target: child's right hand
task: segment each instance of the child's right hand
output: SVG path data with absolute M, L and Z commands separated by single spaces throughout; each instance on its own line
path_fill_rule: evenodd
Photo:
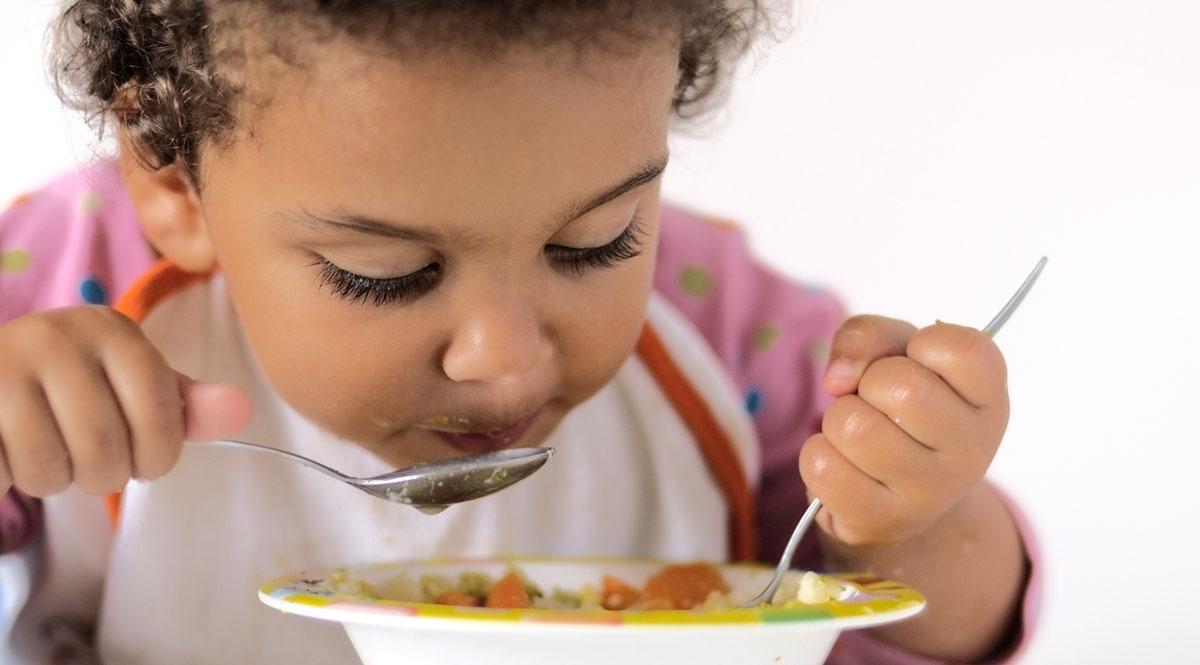
M 233 385 L 196 382 L 173 371 L 136 324 L 113 310 L 101 307 L 78 307 L 31 314 L 0 327 L 0 495 L 14 485 L 30 496 L 43 497 L 61 492 L 73 483 L 88 494 L 102 495 L 121 490 L 130 479 L 151 479 L 165 474 L 178 462 L 184 440 L 207 440 L 230 436 L 241 430 L 250 419 L 250 401 L 243 391 Z

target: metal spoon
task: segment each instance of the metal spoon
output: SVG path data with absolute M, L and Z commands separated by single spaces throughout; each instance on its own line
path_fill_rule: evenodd
M 758 607 L 771 601 L 782 581 L 783 576 L 789 569 L 796 550 L 803 536 L 815 518 L 822 505 L 819 498 L 815 497 L 799 520 L 776 567 L 773 577 L 764 590 L 752 599 L 742 604 L 740 608 L 749 608 Z M 1031 289 L 1048 261 L 1047 257 L 1042 257 L 1020 287 L 999 312 L 982 330 L 986 334 L 994 336 L 1018 307 Z
M 541 468 L 554 452 L 553 448 L 523 448 L 506 450 L 416 465 L 367 478 L 352 477 L 301 455 L 258 444 L 235 440 L 219 440 L 202 444 L 264 452 L 281 456 L 318 471 L 359 489 L 373 496 L 397 503 L 410 505 L 427 514 L 437 514 L 450 505 L 483 497 L 513 485 Z

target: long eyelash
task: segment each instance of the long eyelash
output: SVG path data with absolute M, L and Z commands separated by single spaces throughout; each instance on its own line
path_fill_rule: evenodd
M 369 303 L 378 306 L 411 301 L 425 294 L 435 286 L 441 274 L 441 264 L 433 263 L 415 272 L 403 276 L 391 278 L 371 278 L 347 271 L 320 257 L 313 264 L 320 269 L 320 285 L 329 289 L 333 295 L 352 303 Z
M 642 253 L 644 230 L 639 216 L 635 215 L 623 233 L 608 244 L 591 248 L 572 248 L 555 245 L 551 245 L 546 248 L 547 256 L 562 268 L 577 275 L 582 275 L 589 269 L 603 269 L 613 267 L 627 260 L 637 257 Z

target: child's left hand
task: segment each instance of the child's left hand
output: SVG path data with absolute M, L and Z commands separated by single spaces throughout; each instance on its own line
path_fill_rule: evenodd
M 800 453 L 800 471 L 811 496 L 819 497 L 825 506 L 816 521 L 827 534 L 847 545 L 870 545 L 900 542 L 919 534 L 957 504 L 964 495 L 982 479 L 997 450 L 1008 421 L 1009 408 L 1004 357 L 989 336 L 976 329 L 941 323 L 919 330 L 905 322 L 874 316 L 858 316 L 845 321 L 835 336 L 823 388 L 836 398 L 824 416 L 821 432 L 808 439 Z

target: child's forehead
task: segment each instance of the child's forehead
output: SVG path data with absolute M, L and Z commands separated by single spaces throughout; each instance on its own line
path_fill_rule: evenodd
M 340 89 L 368 86 L 370 92 L 383 96 L 415 94 L 440 97 L 450 95 L 494 95 L 517 92 L 524 94 L 563 89 L 606 91 L 630 90 L 640 78 L 657 74 L 674 84 L 678 80 L 679 56 L 677 40 L 630 42 L 622 48 L 598 46 L 583 47 L 560 43 L 535 46 L 513 43 L 485 53 L 465 47 L 452 47 L 410 55 L 368 45 L 348 37 L 306 46 L 284 58 L 271 46 L 260 46 L 241 61 L 240 74 L 261 103 L 273 90 L 294 91 L 295 86 Z
M 490 60 L 456 54 L 407 62 L 350 48 L 330 51 L 311 70 L 260 81 L 271 101 L 253 110 L 251 141 L 236 141 L 228 151 L 230 160 L 259 164 L 250 173 L 272 172 L 272 186 L 289 185 L 330 200 L 352 200 L 385 209 L 403 200 L 406 214 L 426 219 L 450 217 L 479 218 L 484 212 L 559 209 L 567 198 L 583 196 L 663 158 L 677 68 L 675 54 L 661 49 L 593 57 L 575 67 L 537 51 L 515 52 Z
M 287 130 L 287 141 L 305 138 L 339 144 L 342 150 L 389 153 L 403 147 L 405 160 L 450 157 L 478 161 L 484 153 L 521 153 L 523 146 L 548 151 L 542 155 L 550 159 L 556 146 L 596 153 L 603 149 L 596 141 L 619 144 L 631 143 L 668 119 L 675 78 L 675 60 L 650 54 L 637 58 L 594 59 L 585 67 L 569 67 L 537 53 L 489 62 L 476 58 L 402 62 L 376 56 L 331 61 L 312 75 L 275 85 L 278 96 L 266 111 L 276 117 L 263 119 Z

